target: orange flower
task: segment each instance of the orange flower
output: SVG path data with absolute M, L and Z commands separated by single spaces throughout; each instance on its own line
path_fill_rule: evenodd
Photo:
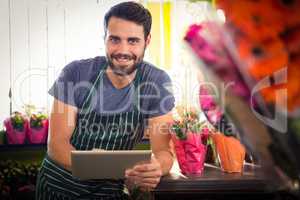
M 272 5 L 274 9 L 274 10 L 272 13 L 272 14 L 279 15 L 282 22 L 284 22 L 284 25 L 289 28 L 290 27 L 294 27 L 300 25 L 300 1 L 298 0 L 270 0 L 272 1 Z
M 276 92 L 283 89 L 286 89 L 287 85 L 288 84 L 279 84 L 281 85 L 276 85 L 266 88 L 262 90 L 261 89 L 261 93 L 265 101 L 269 104 L 276 104 L 276 103 L 280 104 L 281 107 L 285 106 L 284 103 L 285 102 L 287 97 L 279 95 L 277 100 L 276 97 Z
M 284 102 L 287 101 L 287 107 L 289 111 L 293 111 L 296 108 L 300 106 L 300 78 L 299 80 L 300 74 L 300 56 L 297 57 L 292 59 L 288 66 L 288 73 L 287 82 L 283 84 L 278 85 L 274 85 L 271 87 L 264 89 L 261 91 L 262 95 L 266 101 L 266 102 L 271 103 L 273 104 L 278 103 L 282 106 L 284 106 Z M 281 96 L 277 97 L 280 99 L 276 99 L 276 92 L 281 89 L 287 89 L 287 96 Z
M 288 67 L 288 81 L 287 85 L 288 93 L 288 106 L 289 110 L 292 110 L 300 106 L 300 99 L 299 101 L 300 95 L 300 78 L 299 80 L 300 74 L 300 54 L 296 57 L 292 58 L 290 63 Z
M 249 0 L 218 0 L 216 3 L 217 7 L 222 9 L 225 12 L 226 20 L 233 24 L 239 29 L 252 38 L 256 40 L 260 40 L 265 39 L 271 37 L 277 37 L 284 29 L 284 22 L 281 17 L 282 17 L 281 12 L 274 12 L 275 8 L 271 5 L 273 0 L 255 0 L 257 1 Z
M 251 75 L 258 80 L 274 73 L 274 72 L 287 66 L 288 62 L 288 54 L 286 50 L 282 41 L 277 37 L 263 42 L 259 42 L 251 40 L 245 37 L 240 37 L 237 41 L 238 50 L 241 58 L 245 63 Z
M 288 51 L 291 53 L 299 52 L 300 48 L 300 26 L 298 26 L 298 27 L 287 30 L 283 35 L 282 33 L 282 39 L 284 42 Z
M 287 82 L 279 84 L 274 83 L 271 87 L 264 89 L 260 92 L 267 103 L 278 104 L 284 105 L 285 99 L 287 102 L 288 110 L 291 111 L 300 106 L 300 17 L 300 0 L 216 0 L 217 7 L 223 9 L 226 17 L 226 24 L 235 27 L 230 30 L 238 30 L 233 33 L 234 41 L 237 45 L 239 55 L 249 73 L 257 80 L 267 77 L 271 79 L 274 73 L 279 70 L 288 67 L 287 73 Z M 282 95 L 276 100 L 276 92 L 281 89 L 287 89 L 287 96 Z

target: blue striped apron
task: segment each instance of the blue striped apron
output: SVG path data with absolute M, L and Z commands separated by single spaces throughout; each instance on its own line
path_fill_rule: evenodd
M 103 75 L 107 67 L 104 67 L 99 73 L 94 83 L 77 116 L 76 126 L 70 140 L 70 142 L 76 150 L 90 150 L 94 148 L 99 148 L 109 150 L 129 150 L 142 140 L 144 128 L 144 117 L 139 110 L 140 102 L 138 87 L 140 82 L 140 66 L 137 70 L 136 76 L 133 81 L 134 95 L 134 103 L 132 111 L 110 114 L 100 114 L 93 110 L 92 99 L 100 85 L 103 79 Z M 52 199 L 126 199 L 129 198 L 124 191 L 124 180 L 90 180 L 84 181 L 72 176 L 71 172 L 65 169 L 46 155 L 44 159 L 38 176 L 36 190 L 36 200 Z

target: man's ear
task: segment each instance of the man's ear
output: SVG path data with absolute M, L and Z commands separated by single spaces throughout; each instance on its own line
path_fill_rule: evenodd
M 107 31 L 105 29 L 103 37 L 103 41 L 105 42 L 107 35 Z
M 145 41 L 146 47 L 149 45 L 151 38 L 151 34 L 149 33 L 146 39 L 146 43 Z

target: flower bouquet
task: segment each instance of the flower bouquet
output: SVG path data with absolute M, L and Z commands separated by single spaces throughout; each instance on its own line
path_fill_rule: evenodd
M 264 167 L 267 176 L 271 174 L 274 179 L 281 179 L 290 189 L 294 189 L 299 184 L 300 164 L 300 157 L 298 151 L 300 143 L 299 127 L 300 87 L 300 27 L 300 1 L 266 0 L 262 1 L 242 0 L 215 0 L 216 7 L 223 10 L 226 18 L 226 22 L 212 21 L 192 25 L 186 35 L 185 39 L 199 59 L 200 63 L 200 69 L 206 73 L 206 78 L 216 84 L 224 83 L 230 85 L 228 93 L 220 96 L 226 100 L 214 99 L 213 104 L 201 102 L 200 97 L 200 103 L 209 120 L 214 124 L 220 123 L 224 116 L 235 125 L 238 138 L 257 156 Z M 200 89 L 200 95 L 208 92 L 204 90 Z M 215 94 L 208 91 L 209 96 Z
M 28 139 L 30 143 L 37 144 L 46 143 L 48 134 L 48 116 L 42 113 L 38 113 L 36 114 L 31 114 L 27 135 Z
M 193 109 L 187 109 L 183 107 L 177 107 L 175 117 L 174 115 L 175 120 L 172 126 L 172 140 L 174 144 L 176 154 L 180 169 L 183 174 L 201 174 L 204 169 L 204 164 L 206 156 L 207 147 L 206 146 L 209 132 L 207 130 L 204 122 L 200 122 L 199 117 L 199 112 Z
M 7 142 L 10 144 L 22 144 L 25 142 L 26 134 L 28 126 L 28 120 L 22 114 L 18 112 L 14 112 L 14 114 L 10 117 L 6 119 L 5 118 L 4 125 L 6 129 L 7 137 Z

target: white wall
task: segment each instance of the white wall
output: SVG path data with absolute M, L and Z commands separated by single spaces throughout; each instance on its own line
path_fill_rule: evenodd
M 1 96 L 0 101 L 0 123 L 9 115 L 9 100 L 8 96 L 9 88 L 12 87 L 13 97 L 13 111 L 18 110 L 22 110 L 23 104 L 33 104 L 40 108 L 49 109 L 50 102 L 47 91 L 65 64 L 75 59 L 79 59 L 96 56 L 103 53 L 103 15 L 111 5 L 122 1 L 100 0 L 0 0 L 0 74 L 1 78 L 0 87 Z

